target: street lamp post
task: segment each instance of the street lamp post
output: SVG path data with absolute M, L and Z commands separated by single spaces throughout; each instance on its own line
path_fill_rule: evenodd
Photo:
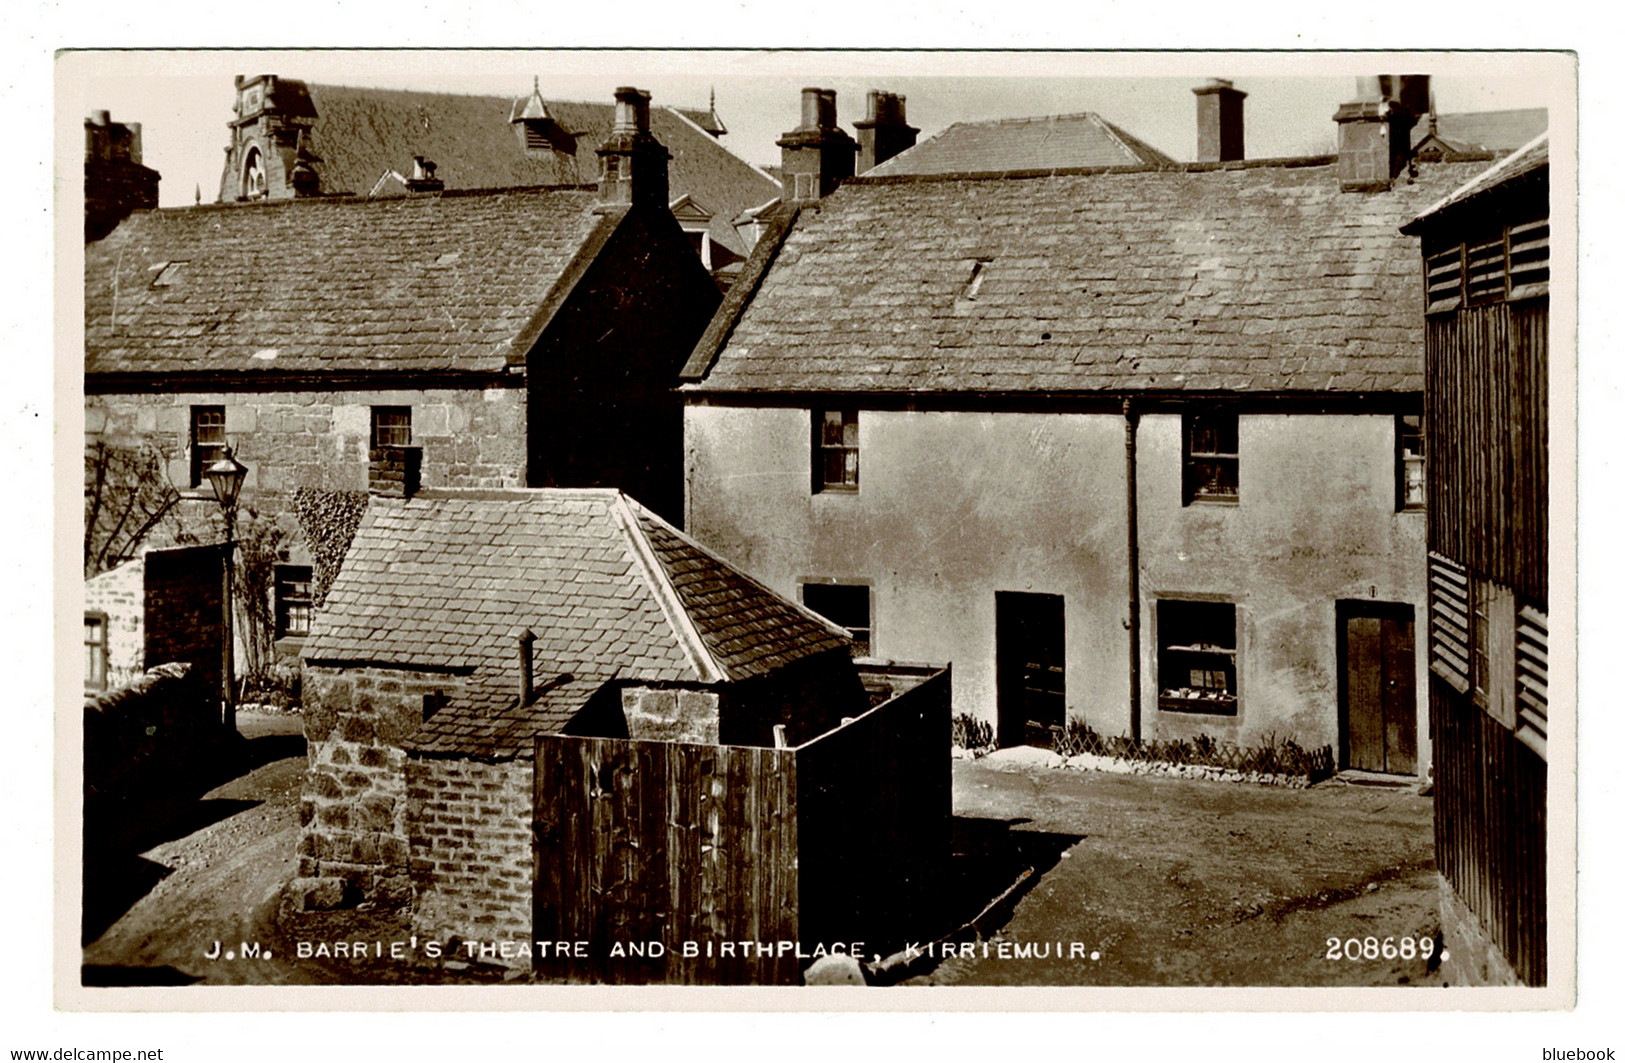
M 238 496 L 249 469 L 235 459 L 231 449 L 227 446 L 221 459 L 210 465 L 204 472 L 210 483 L 223 514 L 225 525 L 223 679 L 222 722 L 227 731 L 235 731 L 233 605 L 234 554 L 235 550 L 235 515 Z

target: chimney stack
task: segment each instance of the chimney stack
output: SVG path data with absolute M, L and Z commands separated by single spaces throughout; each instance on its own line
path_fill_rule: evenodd
M 1239 161 L 1245 159 L 1244 138 L 1243 101 L 1248 93 L 1235 89 L 1231 81 L 1215 78 L 1208 84 L 1192 90 L 1197 99 L 1198 147 L 1198 162 Z
M 794 207 L 815 202 L 834 190 L 840 182 L 853 175 L 857 145 L 850 136 L 838 127 L 836 117 L 836 92 L 829 89 L 803 88 L 801 102 L 801 125 L 783 134 L 777 142 L 782 151 L 782 201 Z
M 614 123 L 607 139 L 597 150 L 600 160 L 599 195 L 602 207 L 644 206 L 665 208 L 669 206 L 669 152 L 651 135 L 649 121 L 650 93 L 633 87 L 620 87 L 615 90 Z
M 919 130 L 907 124 L 905 116 L 906 96 L 878 90 L 868 92 L 866 117 L 853 125 L 858 131 L 858 156 L 856 170 L 861 174 L 914 146 Z
M 93 110 L 85 118 L 85 240 L 89 242 L 103 238 L 135 210 L 155 209 L 158 205 L 158 187 L 160 175 L 142 164 L 141 124 L 112 122 L 109 110 Z
M 1339 128 L 1337 172 L 1342 191 L 1381 192 L 1391 189 L 1393 182 L 1409 165 L 1411 131 L 1417 119 L 1428 110 L 1429 78 L 1420 75 L 1404 76 L 1383 75 L 1357 78 L 1357 100 L 1341 105 L 1333 117 Z

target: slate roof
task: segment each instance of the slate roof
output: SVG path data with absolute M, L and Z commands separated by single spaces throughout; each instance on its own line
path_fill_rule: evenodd
M 1174 165 L 1176 161 L 1093 112 L 1076 114 L 957 123 L 868 171 L 867 176 L 1002 172 L 1016 170 L 1045 170 L 1061 168 Z
M 1548 114 L 1546 108 L 1529 108 L 1479 112 L 1436 114 L 1434 134 L 1442 140 L 1462 148 L 1477 148 L 1496 153 L 1505 153 L 1518 149 L 1547 130 Z M 1413 148 L 1429 135 L 1425 122 L 1419 122 L 1412 130 Z
M 764 238 L 684 370 L 685 390 L 751 392 L 1230 392 L 1421 391 L 1420 254 L 1398 226 L 1486 163 L 1425 165 L 1417 181 L 1380 194 L 1341 193 L 1330 159 L 1287 164 L 1193 164 L 1174 170 L 977 179 L 854 179 Z
M 137 212 L 108 237 L 85 250 L 86 373 L 169 372 L 502 371 L 509 354 L 522 355 L 535 336 L 529 327 L 552 288 L 577 256 L 588 252 L 596 226 L 613 229 L 615 215 L 595 215 L 596 192 L 578 189 L 529 189 L 480 194 L 433 194 L 383 199 L 320 199 Z
M 414 738 L 413 747 L 426 752 L 528 757 L 531 738 L 560 730 L 593 692 L 611 679 L 712 684 L 747 678 L 850 643 L 844 632 L 748 578 L 615 490 L 536 489 L 493 492 L 438 490 L 422 492 L 409 502 L 371 503 L 302 653 L 317 663 L 364 662 L 388 667 L 449 669 L 467 676 L 462 694 L 432 716 Z M 534 634 L 535 683 L 543 692 L 529 707 L 518 707 L 515 631 L 528 627 Z
M 614 104 L 545 100 L 547 111 L 562 128 L 575 135 L 572 151 L 533 156 L 524 150 L 511 119 L 515 98 L 311 84 L 309 89 L 318 113 L 304 144 L 320 160 L 314 164 L 323 193 L 367 194 L 388 169 L 410 175 L 414 154 L 437 163 L 436 175 L 449 191 L 597 182 L 600 173 L 597 152 L 613 125 Z M 709 111 L 654 106 L 650 110 L 650 131 L 671 154 L 669 184 L 673 200 L 687 192 L 717 211 L 711 227 L 711 239 L 742 255 L 749 251 L 728 221 L 740 212 L 780 194 L 778 183 L 722 145 L 705 127 L 713 123 L 698 120 Z

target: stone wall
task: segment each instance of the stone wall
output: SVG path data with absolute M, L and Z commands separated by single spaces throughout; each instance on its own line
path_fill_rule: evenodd
M 299 870 L 294 889 L 304 907 L 330 907 L 367 898 L 385 904 L 403 904 L 411 897 L 404 742 L 422 723 L 424 696 L 454 693 L 461 681 L 447 675 L 365 667 L 339 668 L 306 665 L 303 682 L 303 715 L 309 765 L 300 811 Z
M 626 721 L 627 736 L 634 739 L 716 744 L 719 739 L 720 712 L 718 695 L 712 691 L 641 687 L 625 687 L 621 692 L 621 703 Z
M 223 683 L 224 591 L 223 548 L 214 544 L 149 552 L 145 555 L 145 668 L 176 662 L 191 664 L 193 680 L 204 690 L 221 691 Z
M 107 617 L 108 670 L 106 689 L 115 689 L 137 679 L 144 671 L 144 563 L 138 558 L 86 580 L 84 587 L 84 610 L 86 614 L 98 613 Z
M 1456 893 L 1445 876 L 1439 875 L 1442 947 L 1449 957 L 1441 962 L 1441 975 L 1446 984 L 1452 986 L 1518 986 L 1523 984 L 1478 917 Z
M 461 389 L 323 390 L 86 394 L 86 441 L 122 445 L 151 442 L 163 456 L 170 481 L 182 492 L 192 493 L 189 447 L 192 406 L 224 406 L 227 439 L 249 469 L 241 504 L 267 514 L 290 513 L 293 493 L 299 487 L 367 491 L 372 406 L 409 406 L 412 411 L 412 443 L 421 449 L 421 485 L 427 487 L 506 488 L 525 485 L 525 392 L 518 386 Z M 182 505 L 181 520 L 189 525 L 218 520 L 212 496 L 205 502 Z M 290 516 L 284 523 L 295 542 L 295 563 L 307 563 L 297 524 Z M 198 538 L 217 538 L 210 530 L 197 530 Z
M 494 762 L 412 755 L 406 762 L 407 807 L 414 906 L 414 926 L 418 934 L 444 941 L 454 938 L 472 942 L 525 942 L 531 938 L 533 883 L 533 765 L 529 759 Z

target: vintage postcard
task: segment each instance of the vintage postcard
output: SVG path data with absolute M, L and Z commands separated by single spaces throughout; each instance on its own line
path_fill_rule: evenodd
M 60 632 L 82 611 L 84 639 L 58 689 L 57 1006 L 76 1012 L 334 1008 L 464 1009 L 1563 1010 L 1575 1004 L 1576 59 L 1572 53 L 1318 52 L 66 51 L 57 58 L 59 496 L 84 536 L 59 535 Z

